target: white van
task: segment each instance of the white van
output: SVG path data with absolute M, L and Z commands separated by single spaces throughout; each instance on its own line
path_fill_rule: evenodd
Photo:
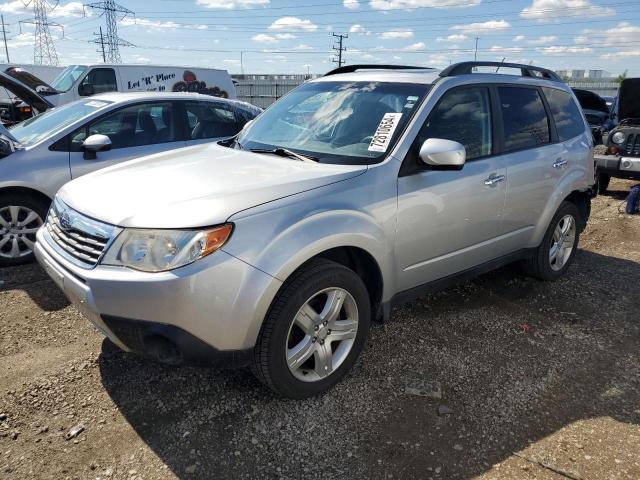
M 192 92 L 227 98 L 236 99 L 234 83 L 226 70 L 147 65 L 97 64 L 95 65 L 71 65 L 66 68 L 49 84 L 32 74 L 21 69 L 14 70 L 11 75 L 30 87 L 56 106 L 99 93 L 114 92 L 150 91 L 165 92 Z

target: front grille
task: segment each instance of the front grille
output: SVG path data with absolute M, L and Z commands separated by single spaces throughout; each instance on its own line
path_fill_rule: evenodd
M 45 226 L 51 242 L 57 250 L 70 260 L 83 267 L 90 268 L 96 265 L 105 251 L 113 235 L 113 227 L 89 218 L 73 210 L 60 201 L 56 199 L 49 212 Z
M 627 139 L 625 147 L 625 154 L 631 156 L 640 156 L 640 133 L 635 134 L 631 133 L 627 135 Z

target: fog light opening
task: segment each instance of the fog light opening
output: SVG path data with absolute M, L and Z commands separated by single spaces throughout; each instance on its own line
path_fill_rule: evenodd
M 163 336 L 155 334 L 144 336 L 145 352 L 153 359 L 162 363 L 170 365 L 177 365 L 183 362 L 183 354 L 174 342 Z

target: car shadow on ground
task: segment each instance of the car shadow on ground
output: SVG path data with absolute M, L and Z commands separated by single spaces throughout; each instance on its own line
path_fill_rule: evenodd
M 469 478 L 487 471 L 494 464 L 577 421 L 597 417 L 610 417 L 619 422 L 640 425 L 640 332 L 638 320 L 640 264 L 580 250 L 568 276 L 550 284 L 523 277 L 511 266 L 459 286 L 421 299 L 395 310 L 386 326 L 373 329 L 370 341 L 353 373 L 323 397 L 296 402 L 275 398 L 246 371 L 216 371 L 200 368 L 172 368 L 145 361 L 120 352 L 105 341 L 99 363 L 103 385 L 125 419 L 178 478 L 200 478 L 214 474 L 219 478 L 300 478 L 304 476 L 331 478 Z M 440 400 L 405 394 L 405 386 L 424 380 L 439 382 L 443 391 Z M 444 404 L 450 411 L 442 416 L 438 411 Z
M 69 305 L 68 299 L 63 295 L 55 284 L 51 282 L 45 271 L 36 262 L 26 264 L 0 268 L 0 292 L 6 290 L 14 290 L 19 289 L 25 291 L 34 302 L 43 310 L 49 312 L 61 310 Z

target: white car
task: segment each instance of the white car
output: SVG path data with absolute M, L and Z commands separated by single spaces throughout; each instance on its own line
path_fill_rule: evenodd
M 198 94 L 180 93 L 155 93 L 138 92 L 125 94 L 116 93 L 99 95 L 55 108 L 0 132 L 0 266 L 21 263 L 32 259 L 36 231 L 42 224 L 54 195 L 63 184 L 86 173 L 138 157 L 196 144 L 221 140 L 236 135 L 248 121 L 256 117 L 262 110 L 247 103 Z

